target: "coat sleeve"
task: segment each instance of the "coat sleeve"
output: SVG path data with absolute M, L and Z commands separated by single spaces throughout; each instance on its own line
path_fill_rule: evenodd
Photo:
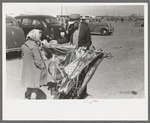
M 33 51 L 33 55 L 35 66 L 39 68 L 40 69 L 44 69 L 45 67 L 45 65 L 42 58 L 40 51 L 38 46 L 36 46 L 38 45 L 34 46 Z
M 83 45 L 88 48 L 90 47 L 92 43 L 91 38 L 90 29 L 88 27 L 85 32 L 86 37 L 85 35 L 86 41 L 87 42 Z
M 67 35 L 66 33 L 66 35 L 63 39 L 59 39 L 57 42 L 60 44 L 66 43 L 70 42 L 70 38 L 71 36 L 74 32 L 74 30 L 72 28 Z
M 65 37 L 63 39 L 59 39 L 56 41 L 60 44 L 67 43 L 70 41 Z

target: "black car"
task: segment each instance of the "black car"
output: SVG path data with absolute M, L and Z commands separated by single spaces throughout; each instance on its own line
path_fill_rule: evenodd
M 43 31 L 42 34 L 42 40 L 44 39 L 48 40 L 48 42 L 53 39 L 53 40 L 57 40 L 63 38 L 66 34 L 64 27 L 61 25 L 59 23 L 55 17 L 48 15 L 20 15 L 15 17 L 17 20 L 19 25 L 23 30 L 25 34 L 25 36 L 27 35 L 30 30 L 35 29 L 39 29 Z
M 85 20 L 85 21 L 88 25 L 88 26 L 90 29 L 91 34 L 101 34 L 102 36 L 106 36 L 112 34 L 114 31 L 114 26 L 113 28 L 110 22 L 105 22 L 97 20 L 99 19 L 93 18 L 94 19 L 88 18 L 83 19 Z
M 10 52 L 20 51 L 20 49 L 21 45 L 25 42 L 25 38 L 23 30 L 20 28 L 16 19 L 10 16 L 6 16 L 6 53 L 12 53 Z

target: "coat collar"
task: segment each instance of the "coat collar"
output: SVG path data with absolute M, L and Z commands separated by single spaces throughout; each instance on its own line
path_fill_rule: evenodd
M 34 46 L 38 45 L 34 42 L 36 41 L 29 40 L 24 43 L 32 50 Z

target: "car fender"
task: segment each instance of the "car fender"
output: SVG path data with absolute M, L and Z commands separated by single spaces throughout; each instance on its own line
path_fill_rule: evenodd
M 104 25 L 103 27 L 99 27 L 94 30 L 94 32 L 100 32 L 101 34 L 101 30 L 106 29 L 108 30 L 108 27 L 107 29 Z
M 95 28 L 93 32 L 99 32 L 103 29 L 107 29 L 103 26 L 98 26 L 100 27 Z
M 16 51 L 17 50 L 18 51 L 23 43 L 25 42 L 25 37 L 24 33 L 22 29 L 17 27 L 6 27 L 6 51 L 8 52 L 12 51 Z

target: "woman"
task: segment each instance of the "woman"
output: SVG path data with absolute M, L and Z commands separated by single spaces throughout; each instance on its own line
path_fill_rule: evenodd
M 41 30 L 33 29 L 28 33 L 26 37 L 26 41 L 22 46 L 21 48 L 22 52 L 23 65 L 22 74 L 22 79 L 21 84 L 22 86 L 27 88 L 26 92 L 25 93 L 25 98 L 29 99 L 33 98 L 37 98 L 38 94 L 39 86 L 44 84 L 47 83 L 47 69 L 44 61 L 42 57 L 41 53 L 39 49 L 41 42 L 40 37 L 41 39 L 42 32 Z

